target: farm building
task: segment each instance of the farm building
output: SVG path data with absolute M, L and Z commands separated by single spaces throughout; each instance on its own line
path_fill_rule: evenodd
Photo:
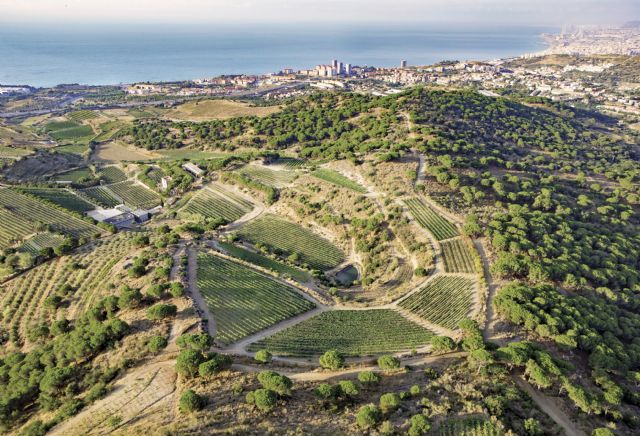
M 131 213 L 130 209 L 123 205 L 120 205 L 110 209 L 97 209 L 87 212 L 87 215 L 99 222 L 104 222 L 115 225 L 119 229 L 131 226 L 135 221 L 135 215 Z
M 203 170 L 196 165 L 190 162 L 186 163 L 181 167 L 187 171 L 191 173 L 197 177 L 201 176 L 204 172 Z

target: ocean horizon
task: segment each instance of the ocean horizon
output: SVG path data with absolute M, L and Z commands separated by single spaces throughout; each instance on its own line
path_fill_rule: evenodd
M 188 80 L 225 74 L 266 74 L 286 68 L 302 69 L 329 62 L 334 59 L 355 65 L 388 67 L 397 65 L 404 59 L 411 65 L 426 65 L 445 60 L 490 60 L 539 51 L 546 47 L 541 35 L 559 30 L 548 26 L 507 26 L 473 27 L 458 25 L 384 25 L 282 26 L 266 25 L 238 26 L 199 26 L 188 28 L 177 26 L 69 27 L 0 25 L 0 84 L 48 87 L 59 84 L 112 85 L 145 81 L 154 82 Z

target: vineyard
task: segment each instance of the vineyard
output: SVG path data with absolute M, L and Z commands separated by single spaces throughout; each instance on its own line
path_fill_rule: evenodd
M 0 159 L 18 159 L 33 153 L 31 150 L 23 148 L 9 147 L 0 145 Z
M 161 202 L 160 196 L 154 192 L 133 181 L 124 181 L 108 185 L 106 188 L 114 194 L 116 198 L 121 198 L 126 205 L 133 208 L 138 208 L 149 209 L 159 205 Z
M 281 188 L 290 184 L 296 178 L 296 173 L 291 171 L 283 171 L 273 170 L 263 166 L 253 165 L 246 165 L 239 170 L 240 173 L 251 179 L 272 187 Z
M 4 249 L 9 247 L 22 240 L 26 236 L 34 232 L 36 227 L 32 223 L 25 220 L 11 211 L 0 206 L 0 249 Z
M 98 173 L 98 176 L 107 183 L 113 183 L 122 182 L 127 180 L 127 175 L 121 169 L 116 166 L 107 166 L 100 169 Z
M 472 296 L 473 281 L 463 277 L 447 276 L 439 276 L 430 281 L 425 287 L 400 302 L 399 306 L 432 323 L 451 329 L 456 329 L 459 322 L 469 314 L 472 306 Z
M 199 254 L 198 259 L 198 287 L 214 317 L 216 324 L 216 339 L 225 344 L 229 344 L 277 323 L 312 309 L 315 305 L 287 286 L 264 276 L 244 266 L 208 254 Z
M 79 180 L 87 178 L 93 178 L 93 174 L 92 170 L 88 167 L 83 167 L 55 175 L 53 178 L 56 181 L 67 182 L 78 183 Z
M 39 198 L 43 200 L 54 204 L 74 212 L 83 213 L 95 209 L 95 206 L 79 196 L 72 192 L 64 189 L 46 188 L 22 188 L 20 191 Z
M 209 188 L 204 188 L 198 191 L 180 212 L 181 216 L 187 218 L 192 217 L 214 219 L 221 219 L 227 222 L 232 222 L 240 218 L 253 209 L 253 204 L 238 195 L 227 191 L 214 185 Z
M 103 207 L 111 208 L 122 203 L 121 199 L 114 195 L 114 193 L 104 186 L 93 186 L 95 187 L 86 188 L 79 191 L 78 190 L 79 194 L 96 203 Z
M 299 357 L 308 357 L 318 355 L 333 349 L 347 356 L 360 356 L 405 351 L 420 347 L 429 343 L 433 333 L 403 317 L 395 311 L 388 309 L 374 309 L 370 310 L 337 310 L 325 312 L 248 346 L 250 351 L 266 349 L 275 354 Z
M 438 436 L 498 436 L 503 433 L 490 421 L 479 417 L 471 417 L 469 418 L 459 418 L 449 419 L 441 424 L 438 431 Z
M 94 135 L 94 132 L 91 126 L 81 124 L 75 121 L 54 121 L 45 125 L 45 131 L 54 139 L 59 141 L 66 140 L 73 140 L 88 139 Z
M 36 235 L 28 239 L 19 249 L 19 251 L 30 253 L 34 256 L 38 255 L 42 249 L 49 248 L 53 248 L 61 244 L 65 240 L 62 236 L 55 234 L 44 232 Z
M 452 238 L 458 236 L 458 232 L 455 226 L 437 213 L 437 212 L 427 205 L 420 198 L 413 198 L 405 200 L 406 205 L 417 222 L 426 229 L 438 240 L 442 240 Z
M 101 231 L 93 225 L 53 207 L 7 188 L 0 188 L 0 208 L 11 212 L 5 215 L 10 221 L 3 224 L 10 228 L 19 228 L 23 222 L 27 221 L 31 222 L 34 227 L 36 223 L 49 226 L 52 231 L 68 234 L 78 238 L 90 238 Z M 23 238 L 24 234 L 9 235 L 11 238 Z
M 475 265 L 472 252 L 471 251 L 472 249 L 464 239 L 459 238 L 450 240 L 441 243 L 441 245 L 445 271 L 449 273 L 465 273 L 470 274 L 475 273 Z
M 133 245 L 129 236 L 124 233 L 108 238 L 99 240 L 70 256 L 66 256 L 47 262 L 8 282 L 0 304 L 3 309 L 2 319 L 9 332 L 12 341 L 24 340 L 25 331 L 33 324 L 55 318 L 56 313 L 46 308 L 44 302 L 47 297 L 59 291 L 64 284 L 71 285 L 72 293 L 63 298 L 69 299 L 70 306 L 65 316 L 73 318 L 75 314 L 84 312 L 96 295 L 105 290 L 108 282 L 113 279 L 113 267 L 132 251 Z
M 255 245 L 264 244 L 272 251 L 282 250 L 286 256 L 294 254 L 299 257 L 299 261 L 315 269 L 328 270 L 340 264 L 344 259 L 344 253 L 329 241 L 298 225 L 268 214 L 248 223 L 237 233 L 241 238 Z
M 310 274 L 305 271 L 285 264 L 270 258 L 229 243 L 219 242 L 219 245 L 230 255 L 253 264 L 290 277 L 301 282 L 305 282 L 309 281 L 311 277 Z
M 74 121 L 79 122 L 86 120 L 93 119 L 97 118 L 97 114 L 91 111 L 87 110 L 79 110 L 77 111 L 69 112 L 69 113 L 65 115 L 70 119 Z
M 359 193 L 365 193 L 367 192 L 366 188 L 365 188 L 356 182 L 344 176 L 336 171 L 321 168 L 314 171 L 311 174 L 315 177 L 335 185 L 349 189 Z
M 281 157 L 274 162 L 269 164 L 269 166 L 279 168 L 285 170 L 294 170 L 302 168 L 305 164 L 305 160 L 295 158 L 287 157 Z

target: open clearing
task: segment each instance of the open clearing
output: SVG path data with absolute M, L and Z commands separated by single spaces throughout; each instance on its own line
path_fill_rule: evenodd
M 172 119 L 196 121 L 202 121 L 222 119 L 244 116 L 265 116 L 280 110 L 280 108 L 276 106 L 261 107 L 257 106 L 251 106 L 246 103 L 221 99 L 211 99 L 209 100 L 202 100 L 185 103 L 166 113 L 165 116 Z
M 405 351 L 427 345 L 433 335 L 432 332 L 405 318 L 394 310 L 388 309 L 374 309 L 370 310 L 341 310 L 327 311 L 250 345 L 248 350 L 255 351 L 265 348 L 274 354 L 297 357 L 307 357 L 319 355 L 329 350 L 334 349 L 347 356 L 358 356 Z
M 130 147 L 116 141 L 112 141 L 107 143 L 98 145 L 92 156 L 93 160 L 107 162 L 134 161 L 145 161 L 159 158 L 156 154 L 145 150 L 135 149 L 134 147 Z

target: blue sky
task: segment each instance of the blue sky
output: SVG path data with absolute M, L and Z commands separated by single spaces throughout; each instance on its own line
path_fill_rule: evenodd
M 580 24 L 615 24 L 634 19 L 640 19 L 640 0 L 182 0 L 176 1 L 154 0 L 0 0 L 0 22 L 11 23 L 39 23 L 43 22 L 60 23 L 95 22 L 118 23 L 212 23 L 253 22 L 294 23 L 397 22 L 453 23 L 559 25 L 567 23 Z

